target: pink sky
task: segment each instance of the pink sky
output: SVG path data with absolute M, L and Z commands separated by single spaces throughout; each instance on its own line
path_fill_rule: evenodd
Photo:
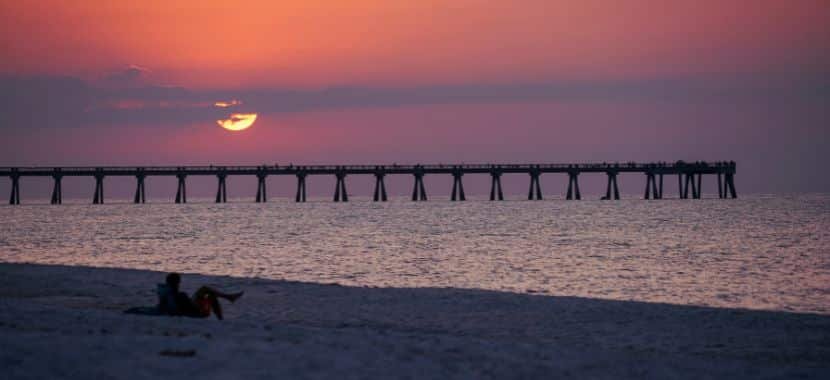
M 160 81 L 188 87 L 328 86 L 357 84 L 414 85 L 446 83 L 503 83 L 535 81 L 647 77 L 720 72 L 796 71 L 826 67 L 829 58 L 826 47 L 830 12 L 825 1 L 730 0 L 678 1 L 566 1 L 532 0 L 519 2 L 449 1 L 392 2 L 386 1 L 256 1 L 130 2 L 88 1 L 77 3 L 48 1 L 4 3 L 0 19 L 3 56 L 0 71 L 13 73 L 58 74 L 90 78 L 132 64 L 150 68 Z
M 733 159 L 739 163 L 739 186 L 745 191 L 830 191 L 830 178 L 811 179 L 809 173 L 830 160 L 827 104 L 830 97 L 830 6 L 824 1 L 547 1 L 509 2 L 461 1 L 392 2 L 388 1 L 312 1 L 170 2 L 50 1 L 3 3 L 0 7 L 0 80 L 3 99 L 0 114 L 0 165 L 219 164 L 257 164 L 267 162 L 423 162 L 697 160 Z M 244 132 L 228 132 L 215 123 L 233 112 L 258 113 L 257 122 Z M 236 99 L 243 104 L 219 110 L 212 103 Z

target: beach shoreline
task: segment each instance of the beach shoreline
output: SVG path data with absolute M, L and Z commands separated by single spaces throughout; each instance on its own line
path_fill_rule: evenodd
M 355 287 L 262 279 L 184 274 L 183 289 L 191 292 L 204 283 L 247 292 L 238 303 L 225 305 L 226 320 L 126 315 L 124 309 L 155 304 L 155 284 L 163 281 L 164 273 L 143 270 L 1 263 L 0 276 L 0 362 L 9 378 L 146 378 L 196 376 L 203 378 L 289 377 L 294 378 L 532 378 L 555 377 L 628 378 L 820 378 L 830 376 L 830 316 L 825 315 L 700 307 L 447 288 L 389 288 Z

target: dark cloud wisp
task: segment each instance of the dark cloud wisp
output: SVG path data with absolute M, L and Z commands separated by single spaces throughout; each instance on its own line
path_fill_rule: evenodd
M 213 125 L 218 118 L 226 117 L 229 112 L 284 113 L 339 109 L 382 108 L 437 104 L 475 104 L 559 101 L 670 101 L 697 102 L 766 101 L 773 97 L 777 101 L 801 101 L 805 99 L 826 99 L 830 94 L 827 76 L 791 79 L 713 77 L 626 81 L 564 82 L 532 84 L 487 85 L 440 85 L 405 88 L 340 87 L 314 91 L 301 91 L 289 89 L 261 89 L 226 91 L 212 90 L 192 90 L 181 87 L 151 84 L 145 79 L 148 70 L 135 66 L 107 77 L 106 85 L 88 83 L 76 78 L 60 76 L 18 77 L 11 76 L 0 77 L 0 128 L 53 128 L 128 125 L 163 125 L 168 126 L 200 124 Z M 217 106 L 216 102 L 223 102 L 230 107 Z

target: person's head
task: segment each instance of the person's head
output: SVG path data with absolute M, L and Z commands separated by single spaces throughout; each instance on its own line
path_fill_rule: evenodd
M 174 290 L 178 291 L 181 280 L 181 276 L 177 273 L 169 273 L 166 277 L 166 284 Z

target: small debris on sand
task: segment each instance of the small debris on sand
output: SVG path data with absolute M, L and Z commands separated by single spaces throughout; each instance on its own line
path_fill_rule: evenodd
M 196 350 L 163 350 L 159 352 L 160 357 L 161 356 L 178 357 L 192 357 L 196 355 Z

